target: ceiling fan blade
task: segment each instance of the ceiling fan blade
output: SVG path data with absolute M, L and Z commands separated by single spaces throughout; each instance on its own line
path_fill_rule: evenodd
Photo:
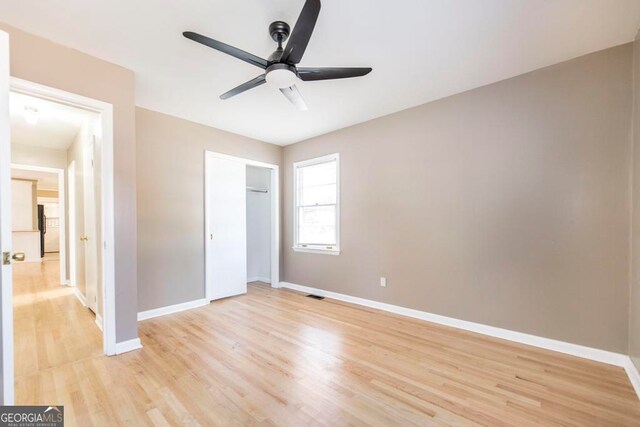
M 225 93 L 220 96 L 221 99 L 225 100 L 248 90 L 259 86 L 267 82 L 264 74 L 244 83 Z
M 293 86 L 286 88 L 280 88 L 280 90 L 290 102 L 296 106 L 299 110 L 304 111 L 308 110 L 305 102 L 297 88 L 295 84 Z
M 281 61 L 291 64 L 297 64 L 301 61 L 312 34 L 320 12 L 321 4 L 320 0 L 307 0 L 292 32 L 288 42 L 281 57 Z
M 186 31 L 188 32 L 183 32 L 183 36 L 194 41 L 214 49 L 232 56 L 248 63 L 264 69 L 268 66 L 267 60 L 254 55 L 234 47 L 194 32 Z
M 297 68 L 297 72 L 300 79 L 304 81 L 326 80 L 358 77 L 366 75 L 372 71 L 372 68 L 319 68 L 303 67 L 301 68 Z

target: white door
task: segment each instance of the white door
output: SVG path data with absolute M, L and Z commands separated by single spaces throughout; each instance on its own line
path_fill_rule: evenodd
M 0 400 L 4 406 L 13 404 L 13 318 L 12 295 L 12 275 L 11 218 L 10 141 L 9 104 L 9 39 L 7 33 L 0 31 L 0 251 L 2 255 L 0 262 L 0 356 L 1 360 L 0 374 L 2 385 L 0 389 Z
M 206 225 L 206 293 L 209 300 L 213 300 L 240 294 L 247 293 L 246 211 L 246 164 L 226 158 L 217 157 L 211 153 L 206 153 L 206 208 L 207 214 Z
M 95 143 L 95 139 L 93 136 L 85 146 L 83 152 L 83 200 L 84 222 L 84 231 L 82 239 L 84 245 L 85 265 L 86 301 L 88 307 L 95 313 L 97 313 L 97 282 L 98 278 L 97 261 L 97 235 L 95 198 L 94 169 Z
M 77 236 L 76 221 L 76 164 L 73 160 L 69 165 L 67 173 L 68 179 L 68 203 L 67 207 L 68 211 L 69 229 L 68 241 L 70 242 L 69 247 L 69 280 L 71 286 L 77 286 L 77 269 L 76 265 L 77 255 L 77 246 L 81 243 Z

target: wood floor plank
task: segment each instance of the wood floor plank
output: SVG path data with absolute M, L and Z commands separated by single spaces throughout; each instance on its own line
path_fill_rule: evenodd
M 640 402 L 622 368 L 328 299 L 317 301 L 292 291 L 275 289 L 260 283 L 250 285 L 248 295 L 217 301 L 203 307 L 138 323 L 143 349 L 109 358 L 102 354 L 102 338 L 91 312 L 79 303 L 71 288 L 58 285 L 58 261 L 39 264 L 15 264 L 14 295 L 16 384 L 16 401 L 20 404 L 64 404 L 67 425 L 114 425 L 291 426 L 312 425 L 531 426 L 640 425 Z

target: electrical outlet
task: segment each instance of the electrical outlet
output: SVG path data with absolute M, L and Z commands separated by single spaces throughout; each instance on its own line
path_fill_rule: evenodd
M 381 277 L 380 280 L 380 286 L 382 287 L 386 287 L 387 285 L 387 281 L 386 277 Z

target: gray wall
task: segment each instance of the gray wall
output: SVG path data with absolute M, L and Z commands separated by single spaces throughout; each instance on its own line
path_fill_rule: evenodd
M 636 367 L 640 368 L 640 32 L 633 45 L 634 56 L 633 61 L 633 155 L 632 160 L 633 166 L 632 201 L 632 227 L 631 234 L 632 240 L 631 277 L 630 285 L 629 330 L 629 354 Z
M 630 207 L 630 138 L 632 47 L 629 43 L 286 147 L 284 151 L 284 280 L 290 282 L 593 347 L 627 353 Z M 341 255 L 331 256 L 292 252 L 292 163 L 339 151 L 341 163 Z M 387 288 L 379 287 L 379 276 L 388 278 Z
M 205 297 L 204 278 L 204 151 L 208 150 L 275 164 L 281 164 L 282 148 L 276 146 L 141 108 L 136 108 L 138 207 L 138 298 L 140 311 L 186 302 Z
M 10 64 L 12 76 L 113 104 L 114 126 L 114 188 L 115 210 L 115 285 L 116 341 L 121 342 L 137 338 L 137 274 L 136 189 L 134 75 L 132 71 L 30 34 L 1 23 L 0 28 L 10 34 Z

